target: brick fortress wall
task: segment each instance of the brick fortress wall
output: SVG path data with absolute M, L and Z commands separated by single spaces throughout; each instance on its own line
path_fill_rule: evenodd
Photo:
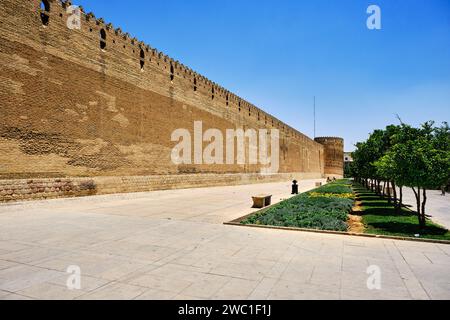
M 44 1 L 50 11 L 39 13 L 39 1 L 1 0 L 0 5 L 0 194 L 0 201 L 125 192 L 276 181 L 289 179 L 320 178 L 326 173 L 326 148 L 251 104 L 162 53 L 89 14 L 82 14 L 81 30 L 72 30 L 67 27 L 66 3 L 58 1 Z M 260 165 L 174 165 L 170 158 L 172 149 L 176 143 L 171 141 L 171 133 L 178 128 L 192 129 L 194 121 L 203 121 L 203 129 L 216 128 L 222 131 L 239 128 L 248 129 L 276 128 L 280 130 L 280 173 L 268 176 L 259 174 Z
M 319 137 L 314 140 L 321 144 L 325 147 L 325 175 L 328 177 L 342 177 L 344 170 L 344 141 L 342 138 L 332 137 Z

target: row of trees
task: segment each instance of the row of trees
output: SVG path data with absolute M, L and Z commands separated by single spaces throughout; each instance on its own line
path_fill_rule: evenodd
M 416 197 L 419 224 L 422 229 L 426 226 L 426 213 L 427 189 L 437 189 L 443 186 L 447 186 L 450 180 L 450 129 L 448 123 L 444 122 L 441 126 L 435 126 L 434 122 L 430 121 L 417 128 L 405 124 L 388 126 L 383 130 L 375 130 L 370 136 L 368 140 L 357 144 L 357 148 L 353 155 L 354 161 L 350 168 L 350 174 L 358 181 L 383 196 L 388 196 L 389 201 L 394 202 L 395 209 L 400 210 L 403 204 L 403 187 L 411 187 Z

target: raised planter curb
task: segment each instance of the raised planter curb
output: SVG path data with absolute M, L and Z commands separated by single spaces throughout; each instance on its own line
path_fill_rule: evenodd
M 291 227 L 271 226 L 263 225 L 245 224 L 239 223 L 243 220 L 249 216 L 247 216 L 234 220 L 230 222 L 225 222 L 224 225 L 225 225 L 256 228 L 269 229 L 290 231 L 305 232 L 315 233 L 328 234 L 359 237 L 372 238 L 384 239 L 397 240 L 417 242 L 428 243 L 443 244 L 450 245 L 450 241 L 445 240 L 425 239 L 421 239 L 410 237 L 387 236 L 381 235 L 364 234 L 360 233 L 355 233 L 336 231 L 331 231 L 312 229 L 299 228 Z

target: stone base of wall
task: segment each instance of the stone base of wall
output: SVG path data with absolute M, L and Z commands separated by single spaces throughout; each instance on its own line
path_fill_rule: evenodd
M 74 197 L 122 193 L 144 192 L 162 190 L 206 187 L 213 186 L 226 186 L 287 181 L 294 180 L 323 178 L 320 173 L 286 173 L 284 174 L 263 175 L 259 174 L 207 174 L 140 176 L 110 177 L 63 178 L 59 179 L 54 178 L 32 179 L 0 180 L 0 202 L 10 202 Z

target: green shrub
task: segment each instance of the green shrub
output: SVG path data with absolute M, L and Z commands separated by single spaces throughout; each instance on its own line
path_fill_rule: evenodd
M 344 194 L 353 193 L 353 191 L 350 185 L 334 183 L 331 183 L 318 188 L 312 191 L 312 192 L 319 193 L 327 193 L 340 194 Z
M 351 186 L 354 183 L 349 179 L 341 179 L 339 180 L 338 180 L 334 182 L 330 183 L 333 184 L 342 184 Z
M 348 228 L 348 214 L 352 209 L 354 201 L 352 196 L 353 192 L 350 180 L 345 179 L 333 182 L 304 194 L 292 198 L 284 201 L 272 207 L 247 218 L 241 224 L 249 224 L 304 228 L 334 231 L 346 231 Z
M 300 195 L 280 203 L 270 208 L 248 218 L 241 223 L 246 224 L 270 225 L 274 226 L 295 227 L 323 230 L 346 231 L 348 227 L 347 223 L 348 215 L 353 205 L 353 200 L 349 199 L 334 198 L 316 197 L 312 198 L 304 195 Z

